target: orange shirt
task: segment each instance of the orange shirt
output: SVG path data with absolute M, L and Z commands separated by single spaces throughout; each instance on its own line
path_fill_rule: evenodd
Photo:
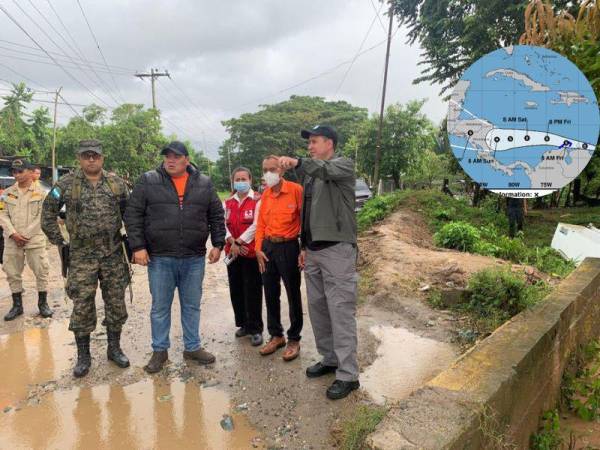
M 271 188 L 267 188 L 262 195 L 260 208 L 258 214 L 258 218 L 255 239 L 255 247 L 257 251 L 262 251 L 262 244 L 265 237 L 279 237 L 291 239 L 299 235 L 301 224 L 301 212 L 303 193 L 302 185 L 282 179 L 281 191 L 277 194 L 273 192 Z
M 183 203 L 183 199 L 185 191 L 186 184 L 189 177 L 189 173 L 186 171 L 183 176 L 176 177 L 172 176 L 171 178 L 173 182 L 177 192 L 179 199 L 179 205 L 181 206 Z

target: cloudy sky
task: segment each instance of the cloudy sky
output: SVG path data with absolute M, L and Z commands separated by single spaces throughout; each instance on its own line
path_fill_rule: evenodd
M 158 108 L 162 111 L 165 131 L 188 139 L 214 159 L 226 133 L 220 121 L 259 109 L 260 104 L 280 102 L 292 95 L 318 95 L 330 100 L 345 100 L 378 112 L 383 74 L 387 18 L 379 0 L 230 0 L 226 1 L 190 0 L 0 0 L 0 93 L 5 93 L 9 82 L 26 81 L 33 89 L 52 91 L 62 85 L 64 98 L 77 110 L 92 102 L 111 108 L 122 101 L 151 105 L 151 82 L 134 77 L 136 72 L 147 72 L 152 68 L 169 71 L 171 78 L 160 78 L 156 84 Z M 419 73 L 419 47 L 406 45 L 406 31 L 396 25 L 391 54 L 386 104 L 426 98 L 424 112 L 437 124 L 446 113 L 446 105 L 439 97 L 439 87 L 422 84 L 415 86 L 411 82 Z M 66 105 L 59 105 L 59 120 L 64 123 L 75 113 Z M 52 100 L 52 94 L 40 92 L 34 96 L 40 104 Z M 54 61 L 39 48 L 38 44 L 50 54 Z

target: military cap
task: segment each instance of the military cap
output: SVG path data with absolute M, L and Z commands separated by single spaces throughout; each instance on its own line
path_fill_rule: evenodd
M 11 170 L 23 170 L 32 169 L 33 166 L 25 159 L 21 158 L 20 158 L 13 160 L 11 166 Z
M 90 140 L 81 140 L 79 143 L 79 147 L 76 153 L 81 154 L 87 152 L 94 152 L 102 156 L 102 143 L 98 140 L 92 139 Z

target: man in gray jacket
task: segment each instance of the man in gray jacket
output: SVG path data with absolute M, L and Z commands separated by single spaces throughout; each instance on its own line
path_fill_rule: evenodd
M 306 369 L 306 375 L 311 378 L 318 377 L 335 372 L 336 380 L 327 390 L 327 397 L 331 399 L 341 399 L 360 386 L 358 380 L 356 311 L 357 289 L 356 257 L 357 259 L 355 204 L 355 174 L 353 160 L 335 155 L 338 135 L 332 127 L 318 125 L 310 130 L 302 130 L 301 136 L 308 140 L 309 158 L 299 158 L 281 157 L 279 161 L 281 167 L 285 169 L 295 168 L 298 175 L 303 178 L 304 193 L 301 235 L 302 250 L 299 260 L 300 267 L 304 268 L 309 311 L 317 348 L 323 360 Z

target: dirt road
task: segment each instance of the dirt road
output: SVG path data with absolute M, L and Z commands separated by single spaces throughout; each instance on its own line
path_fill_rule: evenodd
M 218 358 L 209 368 L 183 363 L 178 302 L 174 302 L 171 338 L 170 363 L 160 374 L 149 376 L 142 369 L 150 354 L 149 294 L 145 268 L 136 267 L 134 281 L 134 303 L 128 304 L 129 318 L 124 330 L 122 345 L 133 365 L 124 371 L 106 362 L 106 331 L 99 325 L 92 337 L 93 366 L 90 374 L 82 380 L 74 380 L 71 374 L 76 352 L 71 333 L 67 331 L 70 302 L 65 303 L 56 250 L 51 249 L 52 273 L 50 302 L 55 312 L 54 319 L 41 319 L 38 315 L 32 274 L 26 269 L 25 315 L 12 322 L 0 322 L 0 430 L 0 448 L 199 448 L 220 449 L 271 448 L 316 449 L 333 447 L 330 428 L 359 402 L 391 403 L 401 399 L 450 364 L 457 355 L 457 345 L 453 343 L 452 320 L 442 312 L 432 310 L 415 296 L 411 299 L 405 292 L 394 297 L 393 282 L 380 281 L 379 291 L 397 299 L 401 307 L 389 307 L 390 300 L 375 302 L 370 295 L 358 310 L 360 358 L 362 390 L 338 402 L 326 400 L 325 389 L 333 380 L 332 376 L 308 381 L 303 369 L 318 360 L 309 318 L 305 308 L 301 356 L 288 364 L 281 359 L 281 352 L 262 358 L 246 338 L 236 339 L 224 264 L 207 265 L 201 317 L 202 344 Z M 5 277 L 0 273 L 0 316 L 10 308 L 10 296 Z M 99 324 L 103 315 L 102 304 L 98 296 Z M 368 254 L 381 251 L 373 242 Z M 284 326 L 288 323 L 287 310 L 284 306 Z

